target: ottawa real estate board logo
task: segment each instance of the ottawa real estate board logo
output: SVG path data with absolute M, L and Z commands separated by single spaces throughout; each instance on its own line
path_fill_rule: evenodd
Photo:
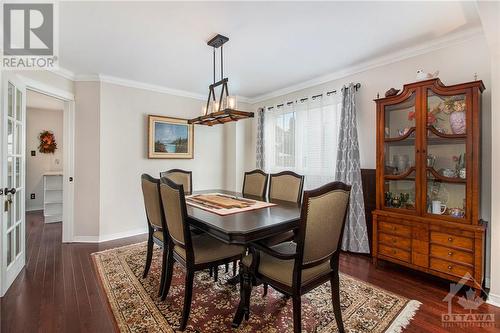
M 56 17 L 56 3 L 2 3 L 2 17 L 3 21 L 2 28 L 2 48 L 1 70 L 38 70 L 55 69 L 57 65 L 57 27 L 55 19 Z
M 458 296 L 459 291 L 463 288 L 468 281 L 473 281 L 475 286 L 481 285 L 467 272 L 458 283 L 451 283 L 449 292 L 443 301 L 448 303 L 448 312 L 442 314 L 442 326 L 449 329 L 453 327 L 469 328 L 476 327 L 482 328 L 489 327 L 495 327 L 495 314 L 491 313 L 485 313 L 478 311 L 480 306 L 486 302 L 470 288 L 466 291 L 464 296 Z M 454 299 L 463 310 L 459 312 L 453 311 L 453 307 Z M 484 290 L 481 287 L 481 290 L 484 294 Z

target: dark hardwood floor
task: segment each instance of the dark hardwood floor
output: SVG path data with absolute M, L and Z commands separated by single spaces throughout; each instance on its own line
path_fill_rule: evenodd
M 44 224 L 41 212 L 27 213 L 26 223 L 27 237 L 27 247 L 26 266 L 7 293 L 1 300 L 1 332 L 114 332 L 113 320 L 107 306 L 105 298 L 99 286 L 89 253 L 146 240 L 144 235 L 98 244 L 61 244 L 62 230 L 60 223 Z M 441 325 L 441 315 L 447 312 L 447 304 L 441 300 L 448 294 L 449 284 L 436 278 L 388 264 L 378 268 L 373 266 L 369 257 L 344 253 L 341 257 L 341 271 L 368 282 L 409 298 L 418 300 L 424 303 L 405 332 L 500 332 L 500 309 L 483 303 L 477 312 L 494 313 L 496 317 L 496 327 L 480 329 L 467 327 L 461 328 L 456 327 L 444 329 Z M 454 301 L 454 311 L 469 313 Z

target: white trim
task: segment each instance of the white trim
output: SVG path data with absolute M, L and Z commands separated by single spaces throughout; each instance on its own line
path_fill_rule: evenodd
M 481 27 L 476 27 L 439 38 L 434 39 L 418 45 L 394 52 L 385 55 L 366 62 L 360 63 L 326 75 L 260 95 L 253 97 L 237 96 L 239 101 L 246 103 L 253 104 L 269 99 L 280 96 L 342 78 L 358 73 L 434 51 L 439 49 L 444 48 L 469 39 L 483 35 L 483 31 Z M 101 74 L 76 74 L 65 68 L 59 67 L 59 69 L 50 71 L 53 73 L 67 79 L 75 81 L 80 81 L 103 82 L 128 87 L 146 90 L 205 101 L 208 96 L 198 93 L 176 89 L 158 85 Z
M 73 236 L 73 242 L 90 243 L 100 243 L 118 239 L 130 237 L 144 234 L 148 232 L 146 227 L 138 228 L 127 231 L 112 234 L 96 236 Z
M 487 303 L 494 306 L 499 307 L 500 307 L 500 295 L 496 295 L 496 294 L 489 293 L 488 297 L 486 301 L 486 303 Z
M 369 61 L 365 62 L 322 76 L 294 85 L 287 87 L 249 99 L 252 104 L 288 94 L 301 90 L 346 77 L 372 69 L 427 53 L 453 45 L 482 35 L 483 33 L 481 28 L 474 28 L 429 41 L 419 45 L 408 48 L 379 57 Z
M 39 81 L 34 80 L 20 74 L 19 77 L 30 90 L 38 92 L 49 96 L 67 101 L 71 101 L 74 100 L 74 93 L 51 86 Z

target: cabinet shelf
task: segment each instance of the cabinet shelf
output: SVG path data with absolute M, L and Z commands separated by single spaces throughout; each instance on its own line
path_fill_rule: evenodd
M 428 180 L 432 180 L 433 181 L 435 180 L 443 182 L 454 183 L 462 183 L 466 184 L 467 183 L 467 179 L 465 179 L 457 177 L 447 177 L 440 174 L 434 169 L 435 168 L 430 167 L 425 168 L 435 177 L 434 179 L 432 178 L 427 177 Z

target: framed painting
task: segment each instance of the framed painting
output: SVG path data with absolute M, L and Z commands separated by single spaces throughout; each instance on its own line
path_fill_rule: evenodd
M 188 124 L 186 119 L 182 119 L 169 117 L 149 115 L 148 118 L 149 127 L 148 134 L 148 156 L 150 159 L 159 158 L 169 158 L 192 159 L 193 157 L 194 145 L 194 130 L 193 125 Z

